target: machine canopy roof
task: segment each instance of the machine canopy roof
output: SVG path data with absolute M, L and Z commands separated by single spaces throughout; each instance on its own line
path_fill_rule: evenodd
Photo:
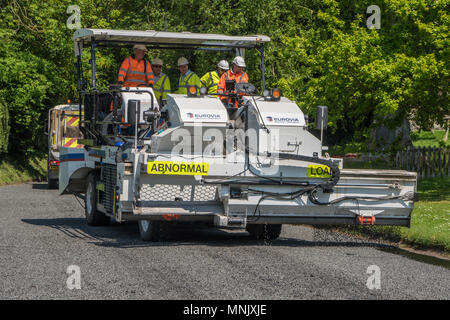
M 207 34 L 184 32 L 167 32 L 150 30 L 144 31 L 122 30 L 94 29 L 77 29 L 73 36 L 73 41 L 78 42 L 89 43 L 93 40 L 100 43 L 134 44 L 135 43 L 161 45 L 196 47 L 206 46 L 217 47 L 237 47 L 248 48 L 257 47 L 267 42 L 271 41 L 269 37 L 263 35 L 251 36 L 231 36 L 216 34 Z

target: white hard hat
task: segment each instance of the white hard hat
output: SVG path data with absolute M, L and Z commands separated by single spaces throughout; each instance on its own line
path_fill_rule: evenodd
M 180 57 L 178 60 L 178 66 L 180 66 L 189 64 L 188 60 L 184 57 Z
M 239 56 L 236 56 L 234 60 L 233 59 L 233 64 L 237 65 L 239 67 L 246 67 L 245 61 L 243 57 Z
M 221 69 L 228 70 L 229 70 L 229 63 L 225 60 L 221 60 L 218 64 L 217 66 Z
M 148 51 L 148 50 L 145 45 L 141 45 L 137 44 L 138 45 L 134 45 L 133 48 L 133 49 L 137 49 L 142 50 L 146 52 Z
M 158 65 L 162 66 L 163 65 L 163 61 L 162 60 L 158 58 L 154 58 L 151 62 L 152 65 Z

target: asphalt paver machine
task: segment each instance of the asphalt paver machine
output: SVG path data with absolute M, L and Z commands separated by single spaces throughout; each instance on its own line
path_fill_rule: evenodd
M 93 225 L 105 225 L 112 219 L 118 222 L 134 220 L 138 222 L 141 238 L 146 241 L 158 241 L 173 223 L 204 223 L 221 228 L 244 228 L 255 238 L 274 240 L 279 236 L 283 224 L 357 224 L 409 226 L 416 194 L 416 173 L 396 170 L 366 170 L 344 169 L 342 160 L 329 157 L 324 151 L 321 140 L 310 132 L 302 110 L 292 101 L 281 95 L 279 90 L 265 88 L 264 45 L 271 40 L 266 36 L 231 36 L 227 35 L 146 31 L 78 29 L 73 36 L 78 73 L 78 90 L 84 110 L 79 116 L 79 128 L 84 138 L 79 140 L 85 148 L 60 147 L 59 194 L 71 193 L 84 198 L 87 223 Z M 203 88 L 189 87 L 187 95 L 169 94 L 166 102 L 156 100 L 152 87 L 126 87 L 114 85 L 103 91 L 96 86 L 96 50 L 103 47 L 130 46 L 143 43 L 150 49 L 234 50 L 242 55 L 245 50 L 254 49 L 259 51 L 262 95 L 255 93 L 256 89 L 251 83 L 228 83 L 224 94 L 211 96 Z M 90 84 L 83 78 L 82 53 L 86 49 L 90 54 Z M 221 103 L 224 97 L 233 103 Z M 318 120 L 327 118 L 323 111 Z

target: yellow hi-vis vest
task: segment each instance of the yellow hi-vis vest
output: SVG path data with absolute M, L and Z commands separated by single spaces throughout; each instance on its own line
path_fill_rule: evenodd
M 179 87 L 176 93 L 181 94 L 186 94 L 187 96 L 187 89 L 188 85 L 196 85 L 198 90 L 200 89 L 201 85 L 201 83 L 199 77 L 193 72 L 191 71 L 187 74 L 186 74 L 184 78 L 180 77 L 179 80 Z
M 217 72 L 218 71 L 212 71 L 207 73 L 200 79 L 200 80 L 204 86 L 208 89 L 208 93 L 210 94 L 213 93 L 217 93 L 217 88 L 220 78 Z
M 154 84 L 153 89 L 156 97 L 158 101 L 159 101 L 162 96 L 163 101 L 167 99 L 167 93 L 171 92 L 170 84 L 170 80 L 166 74 L 162 73 L 161 74 L 161 75 L 157 82 Z

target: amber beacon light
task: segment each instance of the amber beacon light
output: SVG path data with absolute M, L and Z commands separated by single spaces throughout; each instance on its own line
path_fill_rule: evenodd
M 198 93 L 197 87 L 193 85 L 194 86 L 188 86 L 188 91 L 187 89 L 188 97 L 193 97 L 198 95 L 197 91 Z

